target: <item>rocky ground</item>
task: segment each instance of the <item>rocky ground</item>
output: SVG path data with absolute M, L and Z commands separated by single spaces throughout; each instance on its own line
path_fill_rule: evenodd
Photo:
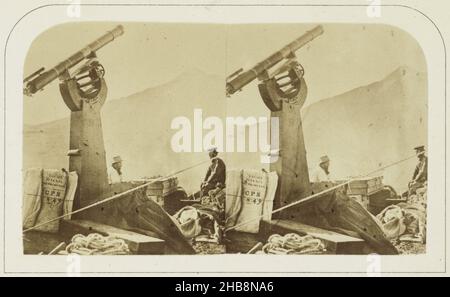
M 401 241 L 398 239 L 392 241 L 394 245 L 397 249 L 400 255 L 401 254 L 409 255 L 414 254 L 426 254 L 426 243 Z M 408 204 L 414 204 L 422 206 L 425 210 L 425 216 L 423 220 L 423 227 L 422 234 L 426 234 L 426 218 L 427 196 L 427 183 L 425 183 L 423 187 L 417 189 L 416 193 L 408 197 Z
M 196 252 L 196 254 L 224 254 L 226 251 L 225 245 L 221 245 L 213 243 L 203 242 L 197 242 L 193 244 L 194 249 Z
M 421 243 L 409 242 L 404 242 L 397 241 L 393 242 L 394 245 L 397 249 L 400 255 L 406 255 L 425 254 L 426 252 L 426 244 Z

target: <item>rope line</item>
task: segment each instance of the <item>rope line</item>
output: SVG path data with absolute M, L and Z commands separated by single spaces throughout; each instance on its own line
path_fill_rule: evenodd
M 306 203 L 318 197 L 342 187 L 358 179 L 363 177 L 367 177 L 377 172 L 381 171 L 385 169 L 406 161 L 417 156 L 413 155 L 406 158 L 392 163 L 361 176 L 354 177 L 345 182 L 343 182 L 337 185 L 322 191 L 306 197 L 303 199 L 295 201 L 289 204 L 272 211 L 270 214 L 274 214 L 291 207 L 297 205 Z M 232 230 L 252 222 L 258 219 L 261 219 L 268 214 L 260 215 L 256 216 L 245 221 L 241 223 L 226 229 L 225 232 Z
M 97 206 L 110 201 L 117 199 L 134 192 L 138 190 L 146 187 L 149 185 L 162 180 L 169 177 L 177 175 L 183 172 L 199 166 L 211 161 L 207 160 L 175 172 L 169 175 L 160 177 L 154 180 L 148 182 L 136 187 L 123 192 L 104 199 L 91 204 L 81 208 L 60 216 L 34 226 L 27 229 L 23 230 L 23 233 L 25 233 L 45 225 L 50 223 L 61 219 L 74 214 L 79 213 L 86 210 Z

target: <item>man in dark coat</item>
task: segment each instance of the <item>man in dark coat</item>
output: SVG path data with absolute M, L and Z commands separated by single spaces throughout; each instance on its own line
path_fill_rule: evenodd
M 427 169 L 428 159 L 426 155 L 425 154 L 425 150 L 424 146 L 419 146 L 414 148 L 419 161 L 414 171 L 412 179 L 409 184 L 409 195 L 414 194 L 415 194 L 416 190 L 417 189 L 423 187 L 424 184 L 427 180 Z
M 201 197 L 208 194 L 209 191 L 218 187 L 223 188 L 225 187 L 226 171 L 226 166 L 223 160 L 218 157 L 218 153 L 216 148 L 209 149 L 209 156 L 211 160 L 211 164 L 208 169 L 204 180 L 201 185 Z

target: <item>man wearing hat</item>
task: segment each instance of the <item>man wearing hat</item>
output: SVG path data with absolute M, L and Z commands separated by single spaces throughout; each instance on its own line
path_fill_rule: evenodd
M 412 179 L 409 183 L 409 195 L 416 193 L 416 189 L 423 187 L 424 184 L 427 180 L 427 166 L 428 160 L 426 155 L 425 154 L 425 148 L 422 144 L 422 146 L 418 146 L 413 149 L 415 149 L 418 160 L 419 161 L 415 168 Z
M 211 190 L 217 187 L 223 188 L 225 187 L 226 171 L 226 166 L 223 160 L 218 157 L 218 153 L 216 148 L 212 148 L 208 150 L 209 157 L 211 160 L 211 164 L 208 169 L 204 180 L 201 185 L 201 197 L 208 194 L 207 193 Z
M 311 182 L 328 182 L 332 180 L 331 178 L 331 174 L 329 170 L 330 161 L 329 156 L 325 155 L 320 158 L 320 162 L 318 167 L 314 170 L 312 175 Z
M 123 181 L 122 162 L 122 160 L 120 156 L 114 156 L 113 159 L 112 166 L 113 170 L 110 171 L 109 176 L 109 183 L 111 184 L 115 183 L 119 183 Z

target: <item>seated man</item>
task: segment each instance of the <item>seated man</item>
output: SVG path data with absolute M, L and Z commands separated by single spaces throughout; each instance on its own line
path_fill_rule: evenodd
M 409 189 L 408 194 L 411 195 L 416 193 L 416 190 L 424 186 L 424 184 L 427 180 L 427 164 L 428 162 L 427 157 L 425 154 L 425 150 L 424 146 L 419 146 L 414 148 L 416 150 L 416 154 L 419 162 L 418 163 L 414 171 L 412 179 L 409 183 L 408 186 Z
M 223 160 L 218 157 L 218 153 L 216 148 L 209 149 L 209 156 L 211 160 L 211 164 L 208 169 L 205 177 L 203 183 L 202 181 L 201 188 L 200 197 L 207 195 L 209 191 L 214 189 L 218 187 L 223 188 L 225 187 L 226 171 L 226 166 Z

